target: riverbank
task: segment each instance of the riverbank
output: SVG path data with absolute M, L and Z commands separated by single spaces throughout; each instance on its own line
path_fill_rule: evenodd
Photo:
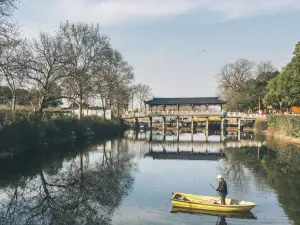
M 67 145 L 79 143 L 90 142 L 98 138 L 112 137 L 117 136 L 123 131 L 119 121 L 115 120 L 110 121 L 94 116 L 83 117 L 80 121 L 74 116 L 66 116 L 59 114 L 45 113 L 41 122 L 36 114 L 32 113 L 17 113 L 6 118 L 4 122 L 0 124 L 0 159 L 16 157 L 46 151 L 56 146 Z
M 271 136 L 279 140 L 281 140 L 288 143 L 293 143 L 299 145 L 300 145 L 300 116 L 292 115 L 268 115 L 266 120 L 260 120 L 256 121 L 254 130 L 259 133 L 262 133 L 268 136 Z

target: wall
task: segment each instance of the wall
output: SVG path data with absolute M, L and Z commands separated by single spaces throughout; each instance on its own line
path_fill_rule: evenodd
M 83 115 L 85 116 L 90 115 L 88 116 L 95 115 L 103 118 L 104 117 L 104 113 L 102 109 L 84 109 L 83 111 Z M 112 116 L 111 110 L 106 110 L 106 112 L 105 119 L 110 120 L 111 120 Z M 74 110 L 74 114 L 78 114 L 80 110 L 76 109 Z

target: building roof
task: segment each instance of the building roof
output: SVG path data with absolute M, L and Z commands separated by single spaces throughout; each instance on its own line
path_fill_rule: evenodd
M 176 104 L 183 105 L 187 105 L 192 104 L 196 105 L 215 104 L 223 104 L 227 102 L 225 101 L 219 100 L 219 98 L 217 97 L 194 97 L 190 98 L 186 97 L 188 98 L 153 98 L 152 100 L 146 101 L 145 100 L 145 104 L 152 105 L 178 105 Z

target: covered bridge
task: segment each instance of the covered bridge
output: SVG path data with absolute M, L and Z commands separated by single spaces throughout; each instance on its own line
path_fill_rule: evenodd
M 149 106 L 151 112 L 153 107 L 161 107 L 164 112 L 165 108 L 169 106 L 174 107 L 179 111 L 181 106 L 182 107 L 191 107 L 191 110 L 193 110 L 198 106 L 205 106 L 208 111 L 208 106 L 220 106 L 221 110 L 223 109 L 223 105 L 227 102 L 222 100 L 221 100 L 217 97 L 187 97 L 183 98 L 153 98 L 152 100 L 146 101 L 145 100 L 145 104 Z

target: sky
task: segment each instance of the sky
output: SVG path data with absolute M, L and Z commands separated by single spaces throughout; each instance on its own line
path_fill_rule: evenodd
M 125 58 L 134 68 L 136 82 L 150 85 L 154 97 L 202 97 L 217 96 L 217 85 L 216 76 L 223 66 L 240 58 L 245 58 L 255 62 L 270 60 L 276 68 L 280 69 L 288 63 L 292 56 L 295 44 L 300 40 L 300 0 L 21 0 L 15 13 L 14 17 L 21 27 L 22 35 L 28 38 L 35 38 L 40 31 L 54 33 L 60 23 L 66 20 L 77 22 L 99 23 L 104 34 L 109 36 L 113 47 L 119 50 Z

